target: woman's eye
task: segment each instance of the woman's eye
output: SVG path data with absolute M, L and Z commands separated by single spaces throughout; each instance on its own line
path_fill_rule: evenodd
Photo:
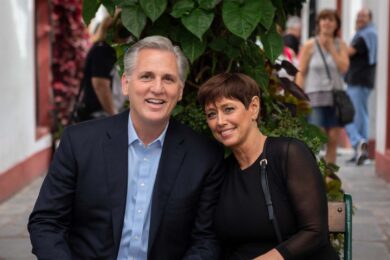
M 225 113 L 230 113 L 234 111 L 234 108 L 232 107 L 227 107 L 224 109 Z
M 216 117 L 216 113 L 214 112 L 210 112 L 206 113 L 206 115 L 207 119 L 212 119 Z

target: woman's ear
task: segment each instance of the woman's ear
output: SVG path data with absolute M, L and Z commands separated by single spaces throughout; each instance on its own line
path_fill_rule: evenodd
M 253 96 L 250 104 L 249 105 L 249 111 L 250 109 L 252 116 L 252 120 L 256 122 L 259 116 L 260 110 L 260 100 L 258 96 Z

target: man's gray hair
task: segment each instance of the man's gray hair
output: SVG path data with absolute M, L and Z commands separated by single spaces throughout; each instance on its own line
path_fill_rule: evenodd
M 286 28 L 289 29 L 296 28 L 300 28 L 301 26 L 301 19 L 297 16 L 293 16 L 289 17 L 286 23 Z
M 150 36 L 142 39 L 132 45 L 127 51 L 124 57 L 124 70 L 126 75 L 131 75 L 136 65 L 139 52 L 143 49 L 152 49 L 163 50 L 171 52 L 175 55 L 179 71 L 180 79 L 184 85 L 187 75 L 189 69 L 189 65 L 187 60 L 179 46 L 175 46 L 168 38 L 161 36 L 155 35 L 157 36 Z

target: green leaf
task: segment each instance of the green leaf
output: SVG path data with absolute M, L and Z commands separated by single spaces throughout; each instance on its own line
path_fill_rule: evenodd
M 113 17 L 115 14 L 115 4 L 110 0 L 100 0 L 101 4 L 103 4 L 103 5 L 107 10 L 111 17 Z
M 192 63 L 203 54 L 205 50 L 207 45 L 205 41 L 202 42 L 192 34 L 188 32 L 184 32 L 183 34 L 182 32 L 182 37 L 180 39 L 181 46 L 183 51 L 185 55 L 190 61 Z
M 173 115 L 174 117 L 178 115 L 183 112 L 184 109 L 183 106 L 178 104 L 174 109 L 172 113 L 172 117 Z
M 97 11 L 100 5 L 100 2 L 97 0 L 84 0 L 83 3 L 82 13 L 84 21 L 86 25 L 89 25 L 90 21 L 94 18 Z
M 202 40 L 202 36 L 209 28 L 212 22 L 214 17 L 214 13 L 212 12 L 207 12 L 201 9 L 197 8 L 192 11 L 188 16 L 182 16 L 181 20 L 183 24 L 189 31 L 195 35 L 201 40 Z
M 276 31 L 275 26 L 272 26 L 268 33 L 261 37 L 261 41 L 263 45 L 266 57 L 272 62 L 274 62 L 279 56 L 282 52 L 283 48 L 283 43 L 281 35 L 277 32 Z
M 225 0 L 223 4 L 222 11 L 222 16 L 224 23 L 230 32 L 246 40 L 249 36 L 254 30 L 259 22 L 261 18 L 261 14 L 263 10 L 262 1 L 256 0 L 248 0 L 240 4 L 240 2 L 236 0 Z
M 194 1 L 190 0 L 178 0 L 173 7 L 171 14 L 172 16 L 176 18 L 180 18 L 184 15 L 189 15 L 194 6 Z
M 275 8 L 270 0 L 258 0 L 262 6 L 260 14 L 261 18 L 260 19 L 260 23 L 268 30 L 272 24 L 275 13 Z
M 159 18 L 166 8 L 167 6 L 167 0 L 140 0 L 140 5 L 142 8 L 144 12 L 153 22 Z
M 265 71 L 265 67 L 262 65 L 254 66 L 246 64 L 245 63 L 242 67 L 244 73 L 248 75 L 254 79 L 259 85 L 262 89 L 267 88 L 268 86 L 269 80 L 269 76 L 267 72 Z
M 226 54 L 230 59 L 237 59 L 240 55 L 240 49 L 233 46 L 229 44 L 227 40 L 224 38 L 215 38 L 209 45 L 209 47 L 213 50 Z
M 133 5 L 129 6 L 125 6 L 122 8 L 121 19 L 124 26 L 137 38 L 139 38 L 141 33 L 145 26 L 146 22 L 146 17 L 142 10 L 140 6 L 136 5 Z
M 243 50 L 245 57 L 246 62 L 253 66 L 260 66 L 264 67 L 265 62 L 264 58 L 264 54 L 263 56 L 260 51 L 260 47 L 256 44 L 250 41 L 246 41 L 248 42 L 244 45 L 243 46 Z
M 272 4 L 277 8 L 279 9 L 283 9 L 283 0 L 272 0 Z
M 209 10 L 213 9 L 217 3 L 217 0 L 199 0 L 199 5 L 202 9 Z
M 117 6 L 123 8 L 125 6 L 127 6 L 137 4 L 137 1 L 139 0 L 112 0 L 112 1 L 116 7 Z

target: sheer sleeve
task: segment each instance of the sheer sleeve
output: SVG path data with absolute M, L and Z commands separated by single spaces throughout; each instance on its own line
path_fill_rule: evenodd
M 314 155 L 304 143 L 295 139 L 289 139 L 285 157 L 283 173 L 286 181 L 287 191 L 292 208 L 296 217 L 298 232 L 284 242 L 277 246 L 277 250 L 283 255 L 285 259 L 300 258 L 311 254 L 328 243 L 327 202 L 325 186 Z

